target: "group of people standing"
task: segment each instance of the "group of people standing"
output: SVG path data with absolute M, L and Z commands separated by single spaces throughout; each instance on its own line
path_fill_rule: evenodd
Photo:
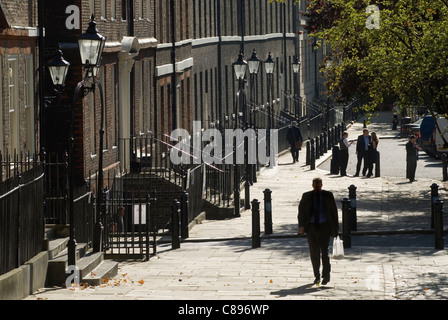
M 379 140 L 375 132 L 369 134 L 369 130 L 365 128 L 362 135 L 358 137 L 356 146 L 357 164 L 355 177 L 359 176 L 361 170 L 361 166 L 364 161 L 364 165 L 362 171 L 363 176 L 371 177 L 373 174 L 373 166 L 377 159 L 377 149 L 379 142 Z M 297 122 L 293 121 L 291 126 L 288 131 L 287 135 L 287 139 L 291 146 L 291 154 L 293 158 L 293 163 L 298 162 L 299 160 L 299 151 L 301 150 L 303 139 L 300 129 L 297 125 Z M 341 176 L 347 176 L 347 169 L 349 157 L 349 148 L 351 145 L 348 140 L 348 133 L 344 131 L 342 139 L 339 142 L 339 159 Z

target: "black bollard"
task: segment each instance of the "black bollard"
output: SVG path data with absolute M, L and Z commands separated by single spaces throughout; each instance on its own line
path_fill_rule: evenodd
M 435 245 L 435 249 L 439 250 L 443 250 L 444 248 L 444 236 L 443 215 L 443 201 L 439 199 L 437 199 L 434 203 L 434 223 Z
M 357 206 L 356 193 L 357 187 L 353 185 L 352 185 L 348 188 L 349 190 L 350 207 L 351 215 L 350 213 L 351 219 L 351 230 L 356 231 L 357 231 Z
M 311 156 L 310 161 L 310 170 L 315 170 L 315 163 L 316 157 L 315 159 L 315 154 L 314 139 L 312 139 L 311 142 L 311 153 L 310 158 Z
M 375 166 L 375 177 L 380 177 L 380 152 L 377 151 L 376 153 Z
M 172 245 L 172 249 L 176 249 L 180 248 L 180 244 L 179 223 L 179 201 L 177 200 L 173 200 L 171 211 L 171 225 Z
M 447 161 L 447 154 L 445 153 L 443 153 L 441 157 L 442 157 L 442 167 L 443 181 L 447 181 L 448 179 Z
M 339 158 L 339 154 L 340 150 L 338 146 L 333 146 L 332 151 L 332 156 L 330 168 L 330 173 L 333 174 L 339 174 L 340 164 Z
M 188 225 L 189 221 L 188 214 L 188 193 L 185 191 L 183 191 L 181 197 L 181 238 L 185 239 L 189 237 L 189 230 Z
M 252 202 L 252 248 L 257 248 L 261 246 L 260 233 L 260 212 L 259 208 L 260 202 L 256 199 L 255 198 Z
M 433 183 L 431 186 L 431 229 L 434 229 L 434 202 L 438 199 L 439 195 L 438 191 L 439 187 L 436 183 Z
M 306 164 L 307 166 L 311 164 L 311 142 L 309 141 L 307 141 L 306 146 Z
M 342 203 L 342 212 L 343 238 L 342 236 L 343 244 L 344 248 L 351 248 L 351 221 L 350 212 L 350 199 L 346 198 L 345 198 L 341 201 Z
M 265 191 L 264 189 L 264 203 L 265 223 L 265 234 L 272 234 L 273 232 L 272 219 L 272 198 L 271 196 L 272 192 L 270 189 L 266 189 Z
M 316 140 L 315 143 L 315 159 L 319 159 L 320 157 L 320 136 L 317 136 L 315 140 Z

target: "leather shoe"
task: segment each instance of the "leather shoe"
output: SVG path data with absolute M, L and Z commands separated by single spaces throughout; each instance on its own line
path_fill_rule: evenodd
M 322 285 L 326 285 L 330 280 L 330 275 L 327 275 L 329 276 L 324 277 L 323 276 Z

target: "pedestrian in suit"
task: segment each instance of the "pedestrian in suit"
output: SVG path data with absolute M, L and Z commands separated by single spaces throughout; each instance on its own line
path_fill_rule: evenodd
M 299 150 L 301 150 L 301 144 L 303 141 L 303 139 L 300 128 L 297 126 L 297 122 L 293 121 L 291 126 L 288 130 L 287 135 L 287 139 L 291 146 L 291 152 L 293 159 L 293 163 L 298 162 L 299 160 Z
M 314 178 L 312 184 L 313 190 L 303 194 L 299 206 L 298 220 L 299 228 L 298 232 L 299 236 L 306 233 L 314 275 L 315 277 L 314 284 L 320 283 L 320 260 L 322 259 L 323 270 L 322 271 L 322 283 L 324 285 L 330 281 L 330 276 L 331 268 L 328 250 L 331 236 L 336 237 L 339 231 L 338 212 L 335 200 L 332 192 L 322 190 L 322 178 Z
M 373 174 L 373 166 L 376 162 L 378 150 L 377 149 L 379 142 L 379 140 L 375 132 L 371 132 L 371 138 L 370 143 L 368 149 L 367 161 L 368 167 L 368 172 L 367 177 L 370 178 Z
M 340 171 L 341 176 L 345 176 L 347 175 L 346 171 L 348 163 L 349 157 L 349 149 L 350 145 L 348 141 L 348 133 L 344 131 L 343 136 L 343 137 L 339 142 L 340 149 L 339 153 Z
M 418 157 L 418 153 L 421 149 L 416 143 L 416 139 L 415 135 L 411 135 L 409 139 L 409 141 L 406 145 L 406 151 L 407 157 L 406 155 L 407 165 L 406 178 L 410 180 L 410 182 L 414 182 L 415 180 L 415 174 L 417 166 Z
M 363 134 L 358 137 L 357 142 L 356 148 L 357 160 L 357 165 L 355 177 L 359 176 L 360 171 L 362 162 L 363 162 L 363 168 L 362 172 L 363 176 L 366 175 L 368 167 L 368 152 L 369 146 L 371 142 L 371 137 L 369 134 L 369 130 L 367 129 L 363 129 Z

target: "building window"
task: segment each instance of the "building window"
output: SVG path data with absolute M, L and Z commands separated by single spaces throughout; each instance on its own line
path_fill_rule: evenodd
M 116 20 L 116 0 L 111 0 L 110 3 L 110 12 L 111 20 Z
M 148 21 L 151 21 L 151 0 L 146 0 L 146 8 L 147 6 L 146 10 L 147 8 L 146 16 Z
M 24 84 L 25 102 L 26 123 L 25 150 L 28 156 L 33 156 L 35 152 L 35 132 L 34 103 L 34 80 L 33 78 L 34 74 L 34 70 L 33 55 L 25 55 L 25 80 Z
M 106 6 L 106 0 L 101 0 L 101 19 L 105 20 L 107 19 Z
M 147 98 L 146 104 L 146 108 L 147 116 L 146 115 L 147 123 L 147 132 L 151 132 L 151 88 L 151 61 L 147 61 L 147 69 L 146 67 L 147 73 L 146 77 L 147 83 L 147 91 L 145 95 Z
M 90 15 L 95 14 L 95 0 L 89 0 L 89 5 Z
M 121 8 L 122 20 L 125 21 L 127 20 L 127 1 L 125 0 L 121 0 Z
M 103 66 L 100 70 L 100 74 L 101 88 L 104 99 L 104 100 L 101 107 L 104 117 L 104 121 L 103 126 L 104 124 L 103 146 L 103 150 L 107 150 L 108 148 L 108 135 L 107 118 L 108 114 L 106 106 L 106 102 L 105 87 L 106 85 L 105 80 L 105 71 Z
M 19 109 L 18 74 L 18 56 L 10 56 L 8 59 L 8 69 L 9 77 L 8 75 L 9 101 L 9 153 L 13 155 L 20 152 L 19 145 Z
M 137 74 L 138 80 L 137 78 L 138 88 L 138 99 L 139 117 L 138 122 L 139 120 L 139 132 L 140 134 L 144 134 L 144 119 L 143 98 L 144 100 L 143 91 L 143 62 L 139 62 L 137 70 L 138 70 Z
M 95 95 L 92 93 L 88 95 L 89 99 L 89 119 L 90 139 L 91 155 L 96 155 L 96 138 L 95 131 L 96 133 L 95 126 Z
M 111 140 L 112 146 L 117 146 L 117 135 L 116 126 L 117 112 L 116 91 L 115 70 L 115 65 L 112 65 L 111 70 L 110 76 L 111 88 L 110 94 L 111 102 L 111 134 Z

